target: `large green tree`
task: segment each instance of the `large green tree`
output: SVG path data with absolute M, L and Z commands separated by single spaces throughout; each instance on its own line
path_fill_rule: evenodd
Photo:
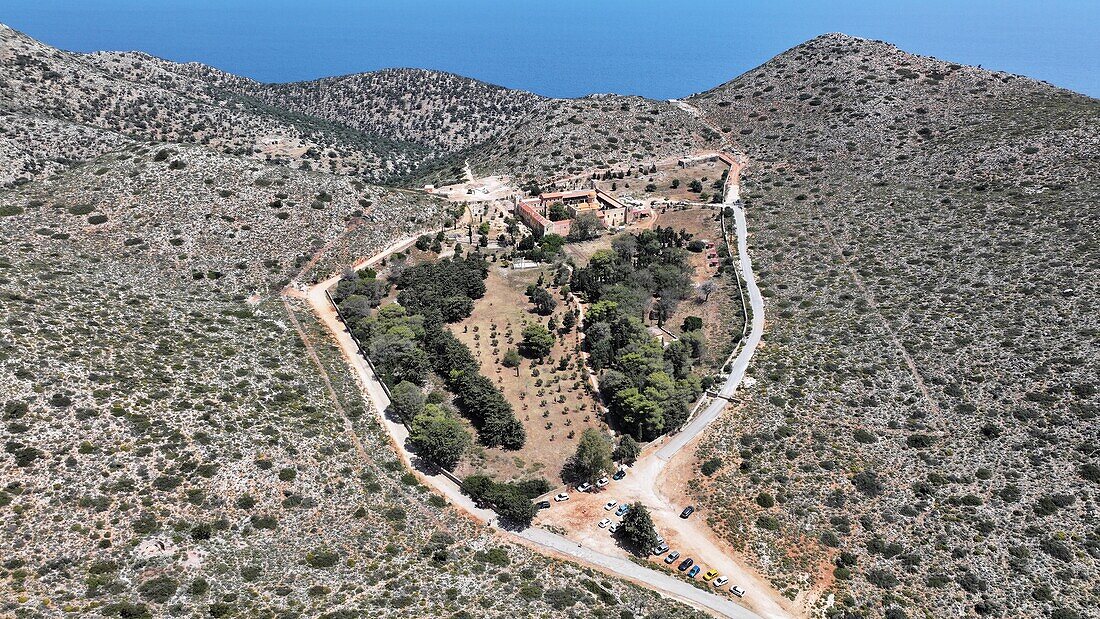
M 520 350 L 524 355 L 530 358 L 545 358 L 550 352 L 554 342 L 554 337 L 543 325 L 535 323 L 529 325 L 523 329 Z
M 422 389 L 410 381 L 402 381 L 390 390 L 391 399 L 389 411 L 398 417 L 402 422 L 407 424 L 412 422 L 414 418 L 424 410 L 426 399 Z
M 593 428 L 588 428 L 582 435 L 575 453 L 566 464 L 562 476 L 576 483 L 585 482 L 592 483 L 613 471 L 612 448 L 610 441 L 605 434 Z
M 628 434 L 621 438 L 618 445 L 612 455 L 613 459 L 626 465 L 630 465 L 634 463 L 640 453 L 640 447 L 636 440 Z
M 540 488 L 532 489 L 528 482 L 512 483 L 499 483 L 494 481 L 486 475 L 472 475 L 465 478 L 462 483 L 462 491 L 472 498 L 478 505 L 490 505 L 503 520 L 523 526 L 529 525 L 537 510 L 531 500 L 531 492 Z
M 541 286 L 533 285 L 528 288 L 528 295 L 538 314 L 543 316 L 547 316 L 553 313 L 557 306 L 557 302 L 551 293 Z
M 646 554 L 658 544 L 657 540 L 658 536 L 647 508 L 641 502 L 636 502 L 631 505 L 629 510 L 622 519 L 622 523 L 617 532 L 618 536 L 630 549 L 639 554 Z
M 410 440 L 419 454 L 448 470 L 452 470 L 472 443 L 470 435 L 458 420 L 436 405 L 426 405 L 424 412 L 414 418 L 410 430 Z
M 586 241 L 598 237 L 603 226 L 601 221 L 597 215 L 585 212 L 578 215 L 570 224 L 570 230 L 567 236 L 569 241 Z

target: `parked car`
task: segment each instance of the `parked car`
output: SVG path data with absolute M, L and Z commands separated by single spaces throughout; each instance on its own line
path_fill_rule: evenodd
M 600 521 L 599 520 L 598 526 L 601 528 L 606 528 L 610 525 L 612 521 L 608 518 L 605 518 Z
M 610 500 L 605 504 L 604 509 L 607 511 L 609 511 L 616 507 L 618 501 L 614 500 Z
M 720 576 L 714 580 L 713 584 L 716 588 L 721 587 L 728 582 L 728 578 L 724 576 Z
M 680 556 L 680 553 L 677 551 L 673 551 L 666 556 L 665 561 L 666 564 L 671 564 L 677 560 Z
M 592 488 L 591 484 L 587 482 L 586 482 L 575 488 L 580 492 L 586 492 Z
M 619 523 L 612 523 L 609 528 L 609 532 L 613 534 L 616 533 L 619 527 Z
M 659 545 L 663 545 L 665 542 L 665 538 L 664 540 L 663 536 L 658 535 L 657 538 L 657 542 Z
M 686 519 L 696 510 L 693 506 L 689 506 L 684 508 L 680 515 L 681 518 Z
M 738 586 L 734 585 L 730 587 L 730 592 L 739 597 L 743 597 L 745 594 L 745 590 Z
M 599 488 L 603 488 L 607 486 L 609 482 L 608 478 L 606 477 L 601 477 L 596 483 L 596 487 Z
M 659 543 L 659 545 L 653 549 L 653 555 L 661 555 L 669 550 L 669 546 L 664 543 Z
M 565 493 L 558 493 L 554 498 L 555 502 L 560 502 L 569 500 L 569 495 Z
M 698 575 L 701 570 L 701 567 L 697 565 L 694 565 L 687 574 L 688 577 L 694 579 Z
M 708 582 L 716 578 L 719 574 L 718 570 L 712 569 L 706 572 L 703 577 L 704 581 Z
M 626 476 L 626 472 L 625 469 L 620 469 L 615 473 L 613 474 L 612 479 L 617 481 L 620 480 Z
M 615 516 L 621 517 L 625 515 L 629 511 L 629 507 L 627 504 L 623 504 L 618 506 L 618 507 L 615 511 Z
M 689 557 L 685 559 L 678 565 L 677 569 L 680 571 L 685 571 L 693 565 L 694 563 L 693 559 Z
M 543 500 L 537 503 L 536 506 L 537 509 L 546 509 L 550 507 L 551 507 L 551 503 L 548 501 Z

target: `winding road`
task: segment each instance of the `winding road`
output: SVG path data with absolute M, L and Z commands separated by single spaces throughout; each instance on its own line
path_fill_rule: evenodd
M 752 312 L 751 330 L 733 364 L 730 374 L 718 392 L 718 396 L 684 428 L 665 443 L 656 453 L 657 457 L 667 462 L 704 430 L 721 412 L 727 404 L 727 399 L 734 394 L 743 379 L 753 355 L 762 338 L 764 323 L 763 299 L 754 277 L 751 260 L 747 248 L 747 224 L 743 207 L 737 203 L 731 204 L 727 199 L 727 204 L 733 207 L 736 224 L 739 258 Z
M 715 399 L 682 430 L 658 448 L 649 450 L 634 466 L 622 489 L 631 488 L 653 511 L 655 522 L 676 527 L 678 533 L 689 536 L 710 549 L 709 564 L 714 565 L 750 591 L 752 611 L 723 595 L 718 595 L 665 572 L 638 564 L 625 557 L 582 546 L 576 541 L 541 528 L 518 530 L 503 529 L 496 524 L 496 513 L 473 504 L 453 480 L 442 474 L 424 473 L 431 468 L 415 466 L 416 457 L 406 446 L 408 431 L 403 425 L 387 418 L 384 413 L 390 402 L 381 383 L 359 351 L 356 343 L 339 318 L 326 292 L 339 281 L 339 274 L 308 288 L 293 286 L 287 289 L 287 294 L 306 299 L 320 320 L 332 334 L 371 402 L 401 459 L 420 479 L 458 507 L 517 542 L 544 553 L 581 562 L 629 580 L 717 616 L 739 619 L 780 619 L 792 616 L 768 585 L 743 569 L 709 541 L 714 538 L 700 518 L 677 521 L 675 507 L 658 489 L 660 477 L 670 461 L 705 430 L 720 414 L 740 384 L 763 331 L 763 301 L 753 275 L 747 248 L 747 225 L 742 206 L 736 203 L 736 192 L 730 191 L 725 203 L 734 207 L 737 230 L 739 259 L 753 311 L 751 332 L 734 362 L 730 373 Z M 415 242 L 415 236 L 397 242 L 355 267 L 362 268 L 374 264 Z

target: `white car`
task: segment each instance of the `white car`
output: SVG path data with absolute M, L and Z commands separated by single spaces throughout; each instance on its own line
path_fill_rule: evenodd
M 555 502 L 560 502 L 569 500 L 569 495 L 565 493 L 558 493 L 554 498 Z
M 619 523 L 614 523 L 609 526 L 609 532 L 613 534 L 616 533 L 620 525 Z
M 724 576 L 718 576 L 713 582 L 713 584 L 716 588 L 724 586 L 728 582 L 728 578 Z
M 592 488 L 591 483 L 590 485 L 587 481 L 576 488 L 578 492 L 586 492 Z
M 738 597 L 743 597 L 745 594 L 745 590 L 735 585 L 730 588 L 731 593 L 732 593 Z
M 606 503 L 604 507 L 605 511 L 610 511 L 615 508 L 617 504 L 617 500 L 611 500 Z
M 610 525 L 612 521 L 608 518 L 604 518 L 597 524 L 601 528 L 606 528 Z
M 601 477 L 596 483 L 596 487 L 601 488 L 603 488 L 607 486 L 610 480 L 606 477 Z

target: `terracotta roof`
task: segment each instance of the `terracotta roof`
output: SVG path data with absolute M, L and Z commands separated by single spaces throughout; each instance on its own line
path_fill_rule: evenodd
M 523 211 L 531 216 L 542 225 L 546 225 L 550 223 L 549 219 L 545 217 L 534 208 L 532 204 L 524 201 L 521 201 L 518 206 Z

